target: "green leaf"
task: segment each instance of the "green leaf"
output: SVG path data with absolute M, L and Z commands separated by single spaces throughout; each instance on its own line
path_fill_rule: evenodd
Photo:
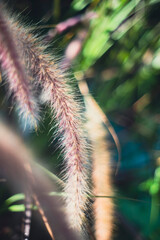
M 85 70 L 89 67 L 94 64 L 96 60 L 102 56 L 113 44 L 113 42 L 110 38 L 110 32 L 114 31 L 128 16 L 137 5 L 138 4 L 140 0 L 136 1 L 133 0 L 124 6 L 124 2 L 115 10 L 111 16 L 106 15 L 106 13 L 108 6 L 106 2 L 104 0 L 97 11 L 97 13 L 99 17 L 93 20 L 92 23 L 91 27 L 92 27 L 90 35 L 85 45 L 83 50 L 82 69 Z M 125 31 L 126 32 L 130 29 L 130 25 Z M 120 34 L 121 37 L 124 34 Z M 120 38 L 119 35 L 118 38 Z
M 24 212 L 25 210 L 25 205 L 23 204 L 19 204 L 17 205 L 13 205 L 8 207 L 8 210 L 12 212 Z M 38 209 L 37 206 L 32 206 L 32 210 L 37 210 Z
M 112 31 L 114 31 L 126 18 L 131 12 L 138 4 L 141 1 L 139 0 L 135 1 L 134 0 L 130 1 L 127 5 L 123 7 L 123 3 L 114 13 L 107 24 L 107 30 Z
M 74 0 L 72 3 L 73 10 L 74 9 L 76 10 L 79 11 L 85 8 L 88 4 L 92 2 L 92 0 Z
M 139 189 L 143 191 L 149 191 L 150 188 L 153 183 L 154 180 L 150 178 L 151 179 L 146 180 L 148 181 L 143 182 L 139 185 Z
M 62 192 L 51 192 L 50 191 L 49 196 L 59 196 L 63 197 L 66 196 L 66 193 Z
M 155 171 L 155 178 L 158 178 L 156 179 L 160 180 L 160 167 L 158 167 Z
M 25 196 L 24 194 L 20 193 L 18 194 L 16 194 L 12 196 L 5 201 L 6 205 L 10 205 L 15 202 L 17 201 L 24 200 Z
M 12 212 L 21 212 L 25 211 L 25 207 L 24 204 L 20 204 L 18 205 L 13 205 L 8 207 L 8 210 Z
M 63 181 L 59 178 L 53 173 L 46 168 L 41 165 L 42 164 L 36 163 L 37 166 L 41 169 L 53 180 L 62 186 L 63 186 L 64 182 L 63 184 Z
M 158 182 L 154 182 L 151 186 L 149 190 L 150 194 L 153 195 L 157 194 L 159 190 L 159 183 Z

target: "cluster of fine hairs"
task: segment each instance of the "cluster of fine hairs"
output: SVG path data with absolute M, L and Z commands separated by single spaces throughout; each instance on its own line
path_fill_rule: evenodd
M 8 83 L 10 94 L 12 94 L 19 112 L 24 121 L 37 129 L 40 118 L 40 104 L 46 104 L 51 108 L 52 118 L 56 120 L 60 145 L 64 158 L 64 169 L 63 174 L 65 197 L 65 205 L 66 213 L 70 227 L 79 232 L 83 232 L 85 220 L 85 213 L 89 200 L 90 193 L 88 183 L 89 182 L 87 166 L 88 166 L 88 152 L 86 138 L 84 128 L 84 121 L 82 117 L 82 108 L 71 88 L 69 82 L 67 75 L 56 59 L 47 52 L 47 47 L 43 43 L 42 38 L 35 35 L 28 28 L 23 26 L 15 16 L 11 17 L 6 11 L 2 5 L 0 5 L 0 61 L 2 72 L 6 77 Z M 103 200 L 101 201 L 97 199 L 94 206 L 96 218 L 95 225 L 97 240 L 108 240 L 112 237 L 108 232 L 112 232 L 112 224 L 113 206 L 111 200 Z M 99 168 L 98 167 L 99 163 L 95 161 L 94 165 L 95 171 L 93 177 L 95 194 L 101 194 L 101 189 L 104 195 L 112 194 L 110 187 L 106 186 L 106 182 L 110 182 L 110 171 L 106 167 L 104 174 L 104 178 L 98 175 Z M 93 145 L 97 151 L 93 158 L 97 159 L 101 158 L 101 152 L 95 142 Z M 91 141 L 96 142 L 96 136 L 90 135 Z M 107 225 L 109 226 L 106 232 L 101 230 Z M 104 160 L 105 156 L 102 156 L 102 165 L 105 165 Z M 30 191 L 29 185 L 33 183 L 29 181 L 27 192 Z M 98 124 L 96 121 L 94 127 L 97 128 Z M 104 190 L 106 187 L 110 190 L 107 192 Z M 97 177 L 101 179 L 99 185 Z M 101 135 L 103 130 L 99 129 Z M 104 211 L 105 210 L 104 214 L 98 214 Z M 103 236 L 101 238 L 100 231 Z M 104 143 L 104 136 L 102 136 L 103 140 Z M 108 214 L 106 219 L 105 214 Z
M 1 7 L 0 14 L 0 58 L 2 70 L 7 76 L 9 87 L 20 110 L 22 116 L 33 124 L 37 124 L 39 113 L 37 104 L 35 100 L 34 93 L 38 87 L 41 89 L 43 102 L 46 102 L 50 107 L 54 117 L 57 121 L 61 143 L 64 155 L 65 167 L 66 170 L 64 174 L 67 210 L 70 217 L 71 226 L 76 229 L 80 229 L 82 225 L 88 192 L 85 164 L 87 160 L 86 142 L 83 131 L 83 123 L 80 111 L 81 111 L 80 106 L 76 100 L 68 83 L 67 84 L 68 79 L 59 66 L 58 66 L 53 57 L 45 53 L 46 47 L 40 44 L 40 40 L 32 35 L 27 28 L 22 27 L 14 18 L 10 18 Z

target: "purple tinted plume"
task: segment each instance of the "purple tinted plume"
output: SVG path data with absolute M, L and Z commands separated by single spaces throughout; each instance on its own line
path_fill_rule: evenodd
M 0 61 L 2 69 L 2 71 L 6 74 L 8 81 L 10 92 L 14 94 L 13 95 L 15 99 L 19 109 L 20 115 L 27 121 L 28 119 L 32 125 L 36 126 L 37 118 L 37 110 L 38 108 L 36 103 L 30 92 L 28 79 L 28 75 L 26 73 L 23 59 L 19 57 L 21 55 L 13 37 L 12 28 L 11 30 L 8 18 L 4 15 L 2 11 L 4 11 L 2 6 L 0 4 Z
M 15 33 L 15 38 L 20 46 L 27 61 L 28 67 L 31 71 L 33 76 L 37 81 L 43 90 L 42 98 L 44 103 L 45 102 L 50 105 L 53 115 L 57 122 L 59 135 L 61 140 L 61 147 L 63 150 L 65 165 L 65 172 L 64 177 L 65 181 L 66 203 L 66 207 L 70 222 L 71 227 L 81 230 L 85 216 L 85 212 L 89 190 L 88 189 L 88 181 L 86 168 L 87 160 L 87 145 L 83 129 L 83 123 L 81 115 L 81 109 L 80 104 L 76 100 L 71 88 L 68 83 L 68 80 L 65 73 L 61 69 L 53 57 L 45 53 L 46 52 L 46 48 L 40 44 L 40 40 L 36 38 L 25 28 L 12 21 L 12 28 L 16 34 Z

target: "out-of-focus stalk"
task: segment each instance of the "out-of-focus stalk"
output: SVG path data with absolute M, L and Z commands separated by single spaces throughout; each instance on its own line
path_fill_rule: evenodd
M 51 197 L 47 194 L 53 190 L 53 183 L 51 184 L 47 178 L 43 174 L 34 163 L 33 157 L 31 153 L 25 146 L 19 137 L 13 132 L 9 128 L 9 127 L 0 122 L 0 175 L 5 178 L 6 178 L 10 186 L 18 191 L 22 191 L 29 194 L 34 197 L 35 196 L 44 212 L 51 230 L 55 235 L 58 239 L 62 239 L 67 240 L 67 239 L 76 240 L 78 239 L 77 235 L 69 228 L 64 214 L 61 210 L 61 205 L 58 199 Z
M 108 137 L 109 134 L 103 124 L 103 121 L 100 114 L 97 111 L 97 107 L 92 97 L 90 96 L 88 88 L 84 81 L 79 84 L 81 91 L 84 96 L 87 117 L 88 121 L 87 122 L 87 126 L 89 137 L 91 141 L 92 149 L 92 172 L 93 190 L 93 194 L 100 197 L 95 198 L 95 200 L 93 204 L 93 208 L 95 220 L 95 234 L 96 240 L 112 240 L 113 227 L 114 225 L 113 220 L 114 206 L 112 196 L 113 198 L 114 194 L 111 177 L 111 153 L 109 148 L 110 144 Z M 105 196 L 105 198 L 102 197 Z

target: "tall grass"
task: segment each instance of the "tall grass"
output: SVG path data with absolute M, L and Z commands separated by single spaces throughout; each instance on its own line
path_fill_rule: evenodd
M 25 27 L 18 23 L 18 19 L 7 16 L 3 21 L 5 25 L 4 28 L 5 30 L 7 25 L 10 25 L 10 34 L 11 36 L 8 45 L 5 46 L 8 52 L 7 56 L 0 54 L 3 58 L 3 62 L 7 62 L 9 66 L 7 70 L 9 76 L 13 76 L 12 70 L 15 73 L 24 68 L 29 75 L 33 80 L 29 82 L 19 80 L 17 76 L 21 76 L 18 72 L 15 76 L 14 84 L 18 81 L 14 91 L 20 103 L 21 100 L 22 109 L 25 111 L 24 105 L 33 111 L 33 115 L 36 115 L 37 109 L 36 107 L 34 112 L 27 95 L 29 92 L 29 85 L 38 86 L 43 96 L 39 99 L 44 103 L 46 103 L 50 106 L 52 114 L 52 118 L 56 120 L 57 124 L 58 133 L 60 141 L 60 146 L 62 150 L 64 158 L 64 169 L 63 176 L 65 183 L 64 189 L 66 193 L 66 208 L 70 222 L 70 226 L 80 231 L 82 227 L 85 216 L 85 212 L 87 201 L 87 197 L 89 192 L 88 187 L 88 182 L 87 173 L 85 165 L 87 165 L 87 145 L 83 125 L 82 111 L 81 106 L 77 99 L 76 95 L 69 84 L 67 74 L 61 69 L 63 69 L 58 63 L 53 56 L 46 53 L 46 47 L 40 43 L 41 39 L 33 36 L 33 34 Z M 18 60 L 18 50 L 15 56 L 11 53 L 17 49 L 18 49 L 21 55 L 21 66 Z M 8 37 L 2 31 L 1 34 L 4 40 Z M 14 70 L 11 66 L 14 61 L 18 64 L 14 64 Z M 13 57 L 7 59 L 8 55 Z M 13 83 L 11 83 L 11 88 L 13 88 Z M 1 45 L 2 50 L 5 48 Z M 10 47 L 9 43 L 13 45 Z

